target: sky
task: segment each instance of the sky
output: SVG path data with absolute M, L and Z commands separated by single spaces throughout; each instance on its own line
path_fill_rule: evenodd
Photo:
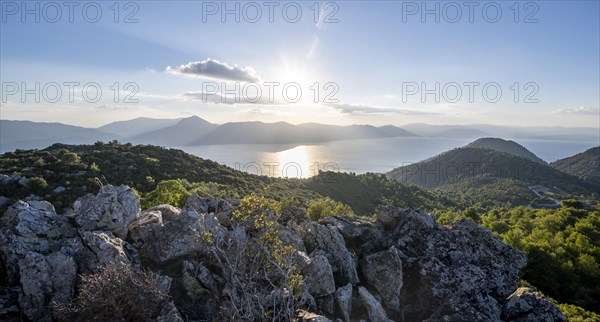
M 54 122 L 95 127 L 111 122 L 139 117 L 174 118 L 196 115 L 214 123 L 249 121 L 304 123 L 399 125 L 411 123 L 448 124 L 484 124 L 530 126 L 600 127 L 600 1 L 584 1 L 479 2 L 417 1 L 268 1 L 142 1 L 28 2 L 2 0 L 0 8 L 0 59 L 1 96 L 0 119 Z

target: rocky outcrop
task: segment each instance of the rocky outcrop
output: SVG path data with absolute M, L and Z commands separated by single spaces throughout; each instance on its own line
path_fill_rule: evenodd
M 14 203 L 0 219 L 0 280 L 0 319 L 13 319 L 22 315 L 31 320 L 53 320 L 54 303 L 70 303 L 80 286 L 79 274 L 96 274 L 107 266 L 152 270 L 161 276 L 159 292 L 170 295 L 157 310 L 153 319 L 159 321 L 180 321 L 182 314 L 191 320 L 212 320 L 224 314 L 224 310 L 240 310 L 237 316 L 256 313 L 250 308 L 231 304 L 253 302 L 270 312 L 296 295 L 301 311 L 296 312 L 299 321 L 481 321 L 565 321 L 560 310 L 551 302 L 529 289 L 516 289 L 520 270 L 526 263 L 525 255 L 498 240 L 488 230 L 468 221 L 461 221 L 449 226 L 438 225 L 433 217 L 421 211 L 384 206 L 377 209 L 375 217 L 328 217 L 316 222 L 311 221 L 302 208 L 293 207 L 283 210 L 270 227 L 278 232 L 266 236 L 277 240 L 264 239 L 258 242 L 256 224 L 232 225 L 236 202 L 193 195 L 182 209 L 163 204 L 140 212 L 139 201 L 131 188 L 106 186 L 95 196 L 89 195 L 77 201 L 72 213 L 60 215 L 47 202 L 34 200 Z M 301 277 L 291 286 L 260 294 L 240 290 L 248 283 L 254 283 L 258 292 L 289 275 L 270 275 L 281 261 L 292 261 Z M 287 246 L 267 263 L 272 266 L 258 275 L 251 275 L 246 268 L 266 254 L 253 253 L 247 246 L 265 244 Z
M 519 288 L 514 293 L 509 296 L 508 300 L 504 305 L 502 309 L 502 319 L 505 321 L 523 322 L 546 321 L 566 321 L 566 319 L 558 307 L 547 299 L 543 297 L 540 293 L 536 292 L 529 288 Z
M 96 196 L 88 195 L 76 202 L 75 207 L 76 215 L 75 219 L 79 227 L 85 230 L 105 230 L 113 232 L 118 238 L 127 238 L 128 224 L 138 217 L 140 213 L 140 202 L 132 189 L 126 186 L 115 187 L 110 185 L 102 187 Z

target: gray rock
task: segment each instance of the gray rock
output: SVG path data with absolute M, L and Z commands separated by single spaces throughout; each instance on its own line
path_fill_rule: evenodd
M 117 267 L 132 265 L 132 262 L 140 262 L 134 259 L 138 256 L 133 248 L 128 247 L 128 243 L 116 237 L 111 232 L 93 231 L 95 232 L 82 231 L 80 234 L 84 244 L 90 251 L 94 253 L 97 264 L 90 267 L 94 271 L 98 271 L 96 265 L 107 266 L 105 265 L 113 264 Z
M 196 194 L 190 196 L 182 209 L 182 212 L 186 212 L 190 210 L 194 210 L 200 214 L 205 213 L 213 213 L 215 214 L 225 212 L 232 209 L 232 205 L 227 201 L 223 199 L 219 198 L 211 198 L 213 197 L 205 198 L 201 197 Z
M 387 250 L 363 258 L 361 264 L 363 276 L 367 282 L 377 290 L 382 297 L 385 305 L 397 312 L 400 308 L 399 296 L 403 285 L 402 262 L 395 247 L 393 246 Z
M 509 296 L 508 300 L 504 305 L 502 309 L 502 319 L 506 321 L 524 322 L 545 321 L 551 322 L 554 321 L 562 321 L 566 322 L 566 319 L 558 307 L 540 294 L 529 288 L 519 288 L 514 293 Z
M 19 185 L 25 188 L 30 188 L 30 180 L 24 176 L 20 178 L 19 179 L 17 182 Z
M 206 232 L 213 234 L 215 238 L 224 236 L 226 229 L 220 225 L 214 215 L 210 215 L 205 213 L 199 215 L 195 210 L 184 212 L 174 220 L 160 224 L 150 224 L 137 227 L 131 231 L 130 238 L 143 256 L 149 260 L 155 262 L 165 262 L 177 257 L 186 256 L 196 252 L 202 253 L 206 251 L 206 245 L 201 240 L 202 234 Z
M 181 214 L 181 210 L 173 206 L 165 204 L 161 205 L 160 205 L 152 207 L 144 211 L 145 212 L 158 212 L 161 214 L 162 220 L 167 221 L 171 221 L 176 219 Z
M 128 230 L 131 231 L 139 227 L 147 225 L 154 224 L 162 225 L 163 221 L 162 212 L 155 210 L 146 210 L 141 212 L 140 216 L 131 222 L 128 227 Z
M 72 257 L 59 253 L 53 253 L 47 256 L 42 255 L 34 252 L 29 252 L 20 263 L 20 272 L 22 291 L 19 297 L 19 302 L 22 312 L 30 319 L 40 321 L 52 321 L 51 315 L 47 314 L 46 310 L 51 302 L 65 303 L 72 298 L 77 274 L 77 267 Z
M 10 204 L 11 203 L 11 199 L 8 198 L 3 196 L 0 196 L 0 207 L 3 207 Z
M 338 305 L 339 310 L 342 315 L 344 322 L 350 322 L 350 318 L 352 313 L 352 288 L 353 290 L 352 284 L 347 284 L 346 286 L 338 288 L 335 293 L 335 299 Z
M 387 317 L 386 313 L 380 303 L 370 294 L 366 288 L 359 285 L 358 292 L 363 304 L 366 308 L 368 313 L 369 319 L 373 322 L 385 322 L 389 321 L 388 317 Z
M 318 250 L 312 254 L 310 263 L 302 269 L 302 273 L 306 277 L 305 281 L 309 292 L 315 297 L 321 297 L 333 294 L 335 291 L 335 283 L 331 266 L 328 261 L 325 252 L 321 250 Z
M 324 250 L 331 265 L 337 285 L 344 285 L 348 283 L 357 284 L 359 280 L 354 259 L 346 247 L 344 239 L 336 227 L 332 226 L 326 226 L 311 222 L 300 227 L 298 233 L 302 238 L 308 252 L 312 252 L 319 249 Z
M 80 200 L 80 205 L 76 210 L 76 215 L 75 219 L 78 225 L 84 230 L 105 230 L 113 232 L 118 238 L 126 238 L 129 224 L 140 215 L 140 203 L 132 188 L 125 186 L 116 187 L 109 185 L 102 187 L 96 196 L 88 195 L 84 197 Z
M 46 211 L 49 212 L 56 212 L 54 206 L 50 203 L 46 201 L 41 200 L 43 201 L 32 200 L 34 201 L 29 201 L 28 204 L 33 208 Z
M 60 186 L 56 187 L 53 191 L 55 194 L 59 194 L 64 192 L 65 190 L 66 192 L 66 188 L 62 186 Z

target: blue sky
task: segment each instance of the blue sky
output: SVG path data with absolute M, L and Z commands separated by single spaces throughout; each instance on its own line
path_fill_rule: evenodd
M 88 2 L 78 2 L 69 21 L 69 8 L 61 1 L 58 10 L 44 2 L 27 2 L 29 10 L 39 6 L 39 24 L 32 13 L 22 17 L 22 3 L 2 0 L 0 41 L 2 93 L 1 118 L 60 122 L 95 127 L 113 121 L 138 117 L 175 118 L 194 114 L 216 123 L 251 120 L 348 124 L 362 123 L 399 125 L 418 122 L 437 124 L 462 124 L 483 123 L 527 126 L 531 125 L 600 127 L 600 33 L 600 1 L 547 1 L 525 2 L 476 2 L 470 18 L 468 2 L 349 1 L 325 2 L 273 2 L 273 22 L 269 21 L 269 4 L 264 2 L 137 1 L 119 3 L 118 15 L 113 1 L 87 4 L 87 16 L 82 9 Z M 87 100 L 80 91 L 83 84 L 95 82 L 103 91 L 98 100 Z M 41 100 L 37 103 L 33 94 L 21 97 L 22 85 L 33 88 L 40 83 Z M 63 96 L 56 102 L 46 99 L 42 89 L 47 85 L 49 98 L 54 96 L 54 83 L 59 84 Z M 289 95 L 295 98 L 296 88 L 303 90 L 297 102 L 283 95 L 282 86 L 293 83 Z M 236 3 L 239 7 L 240 22 L 231 13 L 223 20 L 220 14 L 223 8 L 235 9 Z M 70 102 L 65 82 L 79 82 Z M 272 102 L 266 93 L 269 82 L 278 82 Z M 434 89 L 438 85 L 439 103 L 433 94 L 421 95 L 423 88 Z M 240 91 L 221 100 L 222 91 L 235 88 L 237 82 Z M 439 23 L 433 13 L 421 17 L 422 9 L 434 10 L 437 4 Z M 247 82 L 253 80 L 262 91 L 260 96 Z M 473 103 L 468 100 L 469 88 L 465 83 L 473 84 Z M 96 3 L 103 13 L 93 23 Z M 133 103 L 123 99 L 133 89 Z M 257 7 L 263 15 L 252 23 Z M 319 83 L 319 96 L 315 103 L 315 82 Z M 297 6 L 302 11 L 293 24 Z M 207 13 L 216 6 L 218 12 L 212 16 Z M 120 90 L 115 101 L 115 82 Z M 123 23 L 126 18 L 138 20 L 132 23 Z M 315 12 L 322 13 L 315 24 Z M 481 91 L 487 83 L 487 96 Z M 457 85 L 463 95 L 457 97 Z M 496 97 L 498 87 L 503 95 Z

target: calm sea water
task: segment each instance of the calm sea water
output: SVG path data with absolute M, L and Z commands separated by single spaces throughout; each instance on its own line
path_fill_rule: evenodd
M 269 145 L 257 144 L 211 145 L 176 147 L 186 152 L 205 159 L 209 159 L 220 163 L 249 173 L 279 177 L 288 177 L 305 178 L 315 175 L 319 169 L 324 170 L 360 173 L 373 172 L 387 172 L 397 167 L 429 158 L 448 150 L 466 145 L 474 139 L 426 138 L 398 138 L 351 140 L 330 142 L 316 145 Z M 548 162 L 576 154 L 598 145 L 598 142 L 583 142 L 544 140 L 531 140 L 524 139 L 516 141 Z

